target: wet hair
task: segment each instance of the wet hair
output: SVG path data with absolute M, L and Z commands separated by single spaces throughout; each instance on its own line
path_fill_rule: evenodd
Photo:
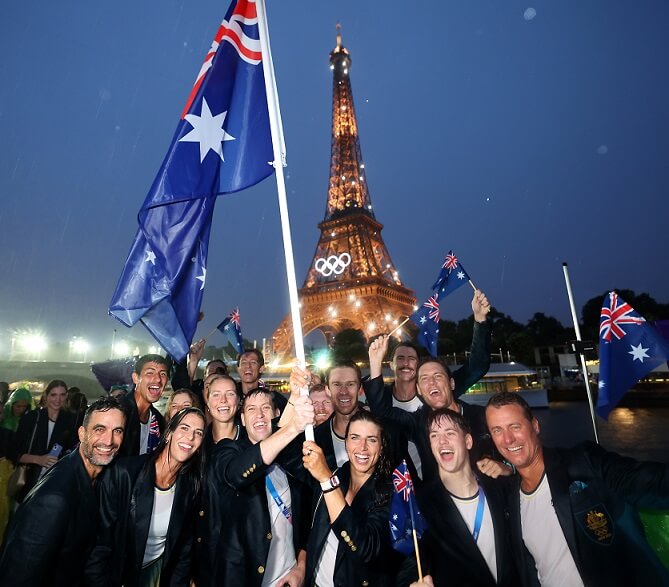
M 237 360 L 237 366 L 240 367 L 240 362 L 243 356 L 247 354 L 255 354 L 258 360 L 259 366 L 263 366 L 265 363 L 264 357 L 261 351 L 255 348 L 245 349 L 244 348 L 243 352 L 238 355 Z
M 432 428 L 436 425 L 441 426 L 443 421 L 448 420 L 465 434 L 472 434 L 471 427 L 465 418 L 459 412 L 446 408 L 440 408 L 435 410 L 431 410 L 426 421 L 426 430 L 428 438 Z
M 520 407 L 523 411 L 524 415 L 529 422 L 534 421 L 534 416 L 528 403 L 518 392 L 499 392 L 491 397 L 486 406 L 486 413 L 489 408 L 500 408 L 509 405 L 515 405 Z
M 381 449 L 374 473 L 375 476 L 386 478 L 392 473 L 392 466 L 390 460 L 388 435 L 384 428 L 382 420 L 376 414 L 364 409 L 359 409 L 353 414 L 348 423 L 346 428 L 345 437 L 348 438 L 350 427 L 353 423 L 361 421 L 365 422 L 369 422 L 375 425 L 379 429 L 379 433 L 381 444 Z
M 402 347 L 413 349 L 419 359 L 420 357 L 420 351 L 417 345 L 410 341 L 400 341 L 394 348 L 391 356 L 393 360 L 398 349 Z
M 435 363 L 441 365 L 445 371 L 445 372 L 449 378 L 452 378 L 453 376 L 451 371 L 447 364 L 440 358 L 429 356 L 427 356 L 420 359 L 417 369 L 417 373 L 423 366 L 429 363 Z
M 163 452 L 168 449 L 173 433 L 179 426 L 186 416 L 190 414 L 194 414 L 198 416 L 203 420 L 203 430 L 206 424 L 206 419 L 203 412 L 199 408 L 193 407 L 188 407 L 178 411 L 172 419 L 168 422 L 158 445 L 149 459 L 146 466 L 155 466 L 155 463 Z M 183 475 L 188 476 L 196 492 L 199 492 L 202 482 L 205 465 L 205 458 L 202 444 L 190 459 L 181 465 L 177 474 L 179 476 Z
M 223 359 L 215 358 L 209 361 L 208 361 L 204 368 L 205 373 L 213 363 L 220 363 L 221 365 L 215 369 L 214 373 L 211 373 L 208 375 L 218 374 L 227 375 L 228 372 L 227 367 Z
M 248 391 L 245 395 L 243 399 L 242 403 L 240 407 L 242 412 L 246 403 L 250 398 L 263 394 L 269 396 L 273 411 L 276 410 L 276 405 L 275 392 L 268 388 L 262 387 L 257 387 Z
M 192 403 L 192 406 L 197 408 L 202 409 L 201 403 L 198 397 L 194 392 L 187 388 L 181 388 L 172 392 L 167 402 L 165 410 L 165 417 L 169 419 L 169 414 L 172 406 L 173 400 L 176 395 L 183 394 L 188 395 Z
M 127 420 L 127 413 L 125 407 L 120 403 L 118 399 L 111 397 L 104 397 L 97 400 L 87 407 L 82 423 L 83 428 L 87 428 L 91 417 L 94 412 L 106 412 L 114 409 L 118 410 L 123 414 L 124 422 Z
M 53 389 L 57 388 L 62 387 L 67 391 L 67 384 L 62 380 L 56 379 L 52 379 L 46 386 L 42 394 L 38 403 L 39 406 L 45 406 L 46 399 Z
M 134 368 L 134 374 L 140 375 L 144 366 L 148 363 L 153 362 L 164 366 L 169 374 L 170 368 L 170 364 L 167 358 L 157 354 L 147 354 L 140 357 L 136 362 Z
M 209 400 L 211 385 L 215 382 L 219 380 L 228 381 L 232 383 L 240 404 L 243 398 L 241 393 L 237 386 L 236 382 L 233 378 L 226 374 L 211 374 L 211 379 L 206 385 L 204 391 L 204 395 L 205 401 Z
M 348 360 L 341 360 L 335 362 L 327 371 L 325 380 L 327 385 L 329 386 L 330 378 L 331 374 L 334 369 L 341 368 L 350 368 L 355 370 L 358 382 L 360 384 L 362 380 L 362 374 L 360 368 L 354 361 Z

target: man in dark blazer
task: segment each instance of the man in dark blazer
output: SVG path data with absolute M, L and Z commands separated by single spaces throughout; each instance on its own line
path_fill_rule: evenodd
M 230 506 L 231 519 L 224 521 L 219 543 L 219 563 L 215 583 L 232 587 L 260 586 L 264 584 L 299 585 L 304 581 L 306 529 L 302 510 L 300 484 L 284 473 L 274 462 L 281 451 L 304 431 L 305 425 L 313 423 L 313 407 L 308 396 L 295 399 L 291 418 L 279 429 L 272 434 L 272 419 L 279 415 L 274 400 L 274 393 L 266 389 L 258 388 L 248 392 L 244 399 L 241 418 L 248 437 L 235 441 L 221 440 L 215 457 L 217 461 L 214 466 L 221 469 L 224 481 L 235 490 L 236 496 Z
M 669 464 L 641 462 L 606 451 L 594 443 L 583 443 L 571 449 L 545 449 L 539 437 L 539 424 L 524 399 L 517 393 L 504 392 L 493 396 L 486 409 L 486 419 L 494 442 L 502 455 L 516 467 L 518 474 L 511 479 L 512 488 L 509 498 L 512 544 L 521 568 L 523 583 L 528 586 L 535 583 L 596 586 L 669 585 L 669 571 L 664 567 L 645 539 L 636 508 L 665 509 L 669 507 Z
M 417 489 L 418 504 L 427 523 L 427 529 L 420 543 L 427 571 L 436 585 L 451 584 L 465 586 L 503 586 L 514 587 L 519 583 L 508 538 L 508 527 L 505 494 L 499 483 L 483 476 L 477 479 L 470 463 L 469 453 L 473 442 L 468 423 L 460 413 L 444 408 L 430 412 L 426 425 L 432 457 L 438 467 L 438 476 Z
M 135 456 L 152 452 L 158 444 L 165 427 L 164 419 L 161 413 L 153 406 L 161 397 L 168 381 L 169 371 L 169 360 L 159 355 L 149 354 L 141 357 L 137 360 L 132 377 L 135 388 L 134 392 L 125 396 L 121 401 L 127 413 L 127 422 L 125 438 L 119 456 Z
M 81 585 L 84 566 L 95 540 L 98 524 L 98 510 L 94 487 L 95 478 L 115 457 L 123 439 L 125 415 L 118 401 L 111 397 L 94 402 L 87 410 L 82 425 L 78 430 L 79 448 L 62 459 L 48 471 L 28 495 L 12 519 L 0 558 L 0 581 L 4 587 L 43 585 L 70 587 Z

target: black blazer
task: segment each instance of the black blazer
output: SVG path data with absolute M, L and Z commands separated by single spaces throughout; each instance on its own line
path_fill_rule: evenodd
M 333 580 L 336 587 L 367 586 L 385 586 L 394 584 L 392 561 L 396 560 L 390 544 L 389 515 L 390 502 L 393 489 L 389 478 L 377 486 L 376 477 L 371 477 L 360 489 L 351 504 L 344 507 L 337 519 L 331 524 L 326 505 L 319 487 L 314 493 L 317 499 L 307 550 L 307 565 L 305 585 L 313 586 L 316 575 L 316 568 L 331 529 L 338 539 L 338 546 Z M 345 495 L 350 484 L 350 462 L 335 471 L 342 491 Z
M 65 456 L 51 468 L 27 496 L 10 522 L 0 560 L 0 572 L 1 582 L 4 587 L 50 586 L 57 587 L 71 587 L 81 585 L 84 566 L 95 540 L 98 521 L 97 501 L 91 480 L 77 451 Z
M 78 441 L 76 416 L 65 409 L 61 409 L 55 422 L 51 437 L 47 444 L 48 432 L 48 412 L 46 408 L 39 409 L 26 413 L 21 419 L 13 441 L 13 459 L 16 464 L 23 454 L 42 455 L 47 454 L 56 443 L 62 446 L 61 458 L 74 448 Z M 32 464 L 28 466 L 26 487 L 15 497 L 20 503 L 37 482 L 42 467 Z M 30 443 L 34 427 L 37 426 L 32 447 Z
M 637 508 L 669 509 L 669 464 L 641 462 L 606 451 L 590 441 L 569 449 L 556 449 L 544 448 L 545 473 L 550 487 L 554 509 L 580 575 L 586 585 L 596 587 L 669 586 L 669 573 L 645 539 L 644 530 L 637 513 Z M 537 578 L 533 558 L 523 544 L 518 493 L 521 479 L 513 475 L 509 501 L 512 545 L 521 570 L 524 585 L 537 585 Z
M 234 491 L 234 497 L 229 507 L 230 515 L 221 529 L 218 551 L 218 559 L 216 580 L 218 585 L 246 587 L 255 586 L 260 587 L 266 567 L 271 538 L 271 523 L 265 488 L 265 478 L 268 466 L 264 464 L 261 457 L 259 444 L 253 444 L 246 438 L 238 441 L 224 439 L 218 443 L 216 458 L 224 480 Z M 293 522 L 293 541 L 296 553 L 305 546 L 304 520 L 302 516 L 301 484 L 288 474 Z
M 222 469 L 218 457 L 222 442 L 217 443 L 213 442 L 211 427 L 208 426 L 203 445 L 206 467 L 202 490 L 199 499 L 194 522 L 195 532 L 195 539 L 193 543 L 192 569 L 191 573 L 197 587 L 213 587 L 218 584 L 216 580 L 217 550 L 222 526 L 229 521 L 231 514 L 231 507 L 234 500 L 235 491 L 223 480 Z M 238 425 L 239 439 L 246 438 L 246 433 L 244 428 Z
M 121 399 L 121 403 L 126 413 L 126 425 L 124 439 L 118 454 L 119 457 L 135 456 L 139 455 L 140 447 L 140 420 L 137 405 L 134 397 L 134 393 L 129 393 Z M 165 421 L 163 415 L 152 405 L 149 411 L 156 416 L 161 434 L 162 435 L 165 429 Z
M 106 471 L 99 488 L 100 528 L 97 541 L 86 567 L 86 585 L 114 587 L 122 585 L 129 587 L 138 585 L 154 502 L 155 466 L 149 454 L 140 456 L 120 459 Z M 170 518 L 165 549 L 162 557 L 161 586 L 187 586 L 189 582 L 193 511 L 197 503 L 197 495 L 194 485 L 186 475 L 177 475 L 176 490 Z
M 513 558 L 508 534 L 509 524 L 506 496 L 501 483 L 483 477 L 478 481 L 485 491 L 486 499 L 492 516 L 495 541 L 497 576 L 496 582 L 458 509 L 438 478 L 418 488 L 417 497 L 422 512 L 427 524 L 427 529 L 420 543 L 420 551 L 424 554 L 425 572 L 431 574 L 436 585 L 451 584 L 461 586 L 502 586 L 515 587 L 520 583 Z M 417 580 L 415 574 L 412 580 Z

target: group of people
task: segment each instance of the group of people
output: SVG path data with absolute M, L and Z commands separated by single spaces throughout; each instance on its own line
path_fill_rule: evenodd
M 14 514 L 0 556 L 0 577 L 3 585 L 208 586 L 273 586 L 506 585 L 669 585 L 669 574 L 645 539 L 636 509 L 669 507 L 669 465 L 622 458 L 591 443 L 568 449 L 544 449 L 537 420 L 519 393 L 497 393 L 484 409 L 457 399 L 488 371 L 490 356 L 489 302 L 478 290 L 473 297 L 474 329 L 471 351 L 465 364 L 453 372 L 437 358 L 419 358 L 418 348 L 404 341 L 391 350 L 392 383 L 385 384 L 381 370 L 390 345 L 388 336 L 378 336 L 369 346 L 369 378 L 363 381 L 359 366 L 351 361 L 335 363 L 322 380 L 306 369 L 293 368 L 288 399 L 262 385 L 263 356 L 256 350 L 245 351 L 238 359 L 239 382 L 229 376 L 224 362 L 210 362 L 201 381 L 192 365 L 201 355 L 200 342 L 193 345 L 191 365 L 185 364 L 164 416 L 155 407 L 169 379 L 171 363 L 159 355 L 145 355 L 135 364 L 134 391 L 119 400 L 105 397 L 89 407 L 68 453 L 47 469 Z M 390 530 L 393 470 L 405 460 L 413 477 L 418 505 L 428 527 L 418 544 L 421 561 L 393 550 Z M 314 424 L 314 441 L 306 440 L 305 429 Z

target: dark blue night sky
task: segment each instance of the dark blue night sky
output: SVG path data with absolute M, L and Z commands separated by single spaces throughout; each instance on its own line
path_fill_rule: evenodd
M 669 274 L 665 260 L 669 196 L 669 3 L 663 0 L 612 2 L 608 0 L 423 2 L 369 1 L 304 2 L 268 0 L 269 25 L 288 153 L 287 183 L 299 287 L 314 253 L 325 208 L 329 169 L 332 79 L 327 57 L 335 42 L 335 23 L 342 22 L 344 44 L 352 55 L 351 77 L 369 188 L 377 219 L 385 225 L 383 236 L 402 281 L 424 299 L 436 276 L 444 254 L 453 248 L 471 276 L 499 310 L 524 323 L 537 310 L 571 323 L 560 263 L 568 261 L 577 306 L 610 288 L 629 288 L 669 303 Z M 39 327 L 55 342 L 79 335 L 101 344 L 126 329 L 107 316 L 107 307 L 136 230 L 137 213 L 165 153 L 200 65 L 227 7 L 227 2 L 173 0 L 14 2 L 0 5 L 0 332 Z M 212 230 L 204 306 L 206 318 L 198 334 L 205 334 L 238 305 L 246 338 L 268 337 L 289 309 L 274 177 L 254 188 L 219 200 Z M 442 319 L 465 317 L 471 294 L 464 287 L 443 304 Z M 141 325 L 130 334 L 149 341 Z

